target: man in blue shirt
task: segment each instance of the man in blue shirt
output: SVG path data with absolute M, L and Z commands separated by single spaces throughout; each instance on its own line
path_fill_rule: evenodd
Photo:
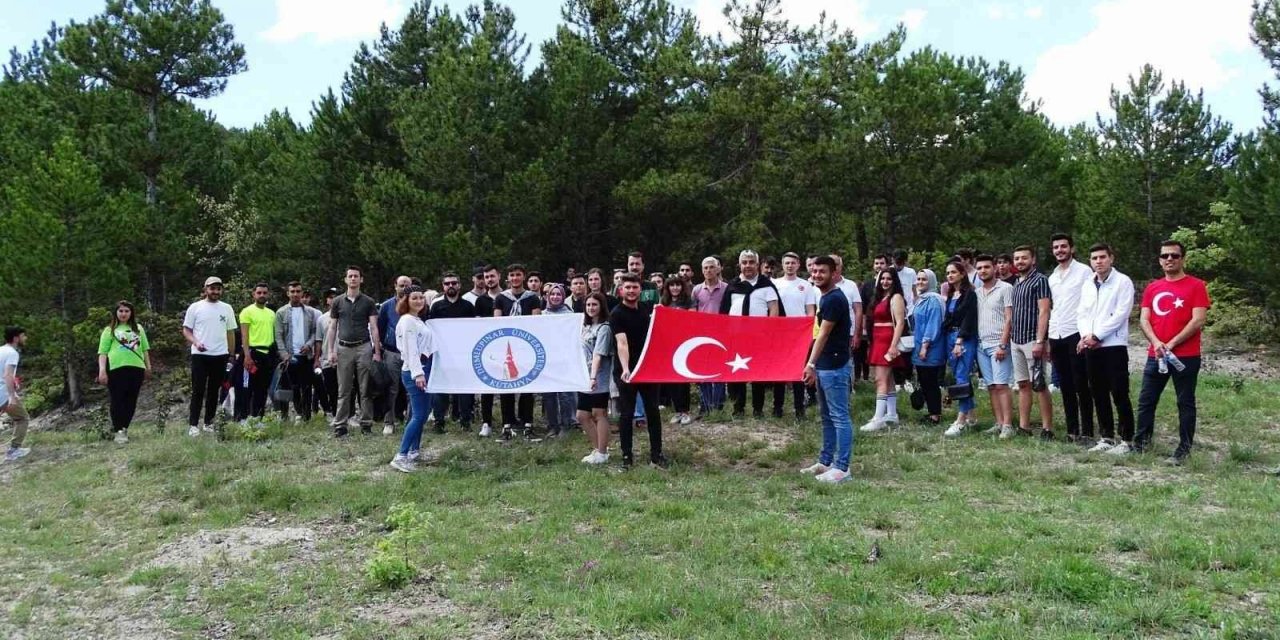
M 390 435 L 394 433 L 397 422 L 396 416 L 400 411 L 397 405 L 402 389 L 399 373 L 402 367 L 402 359 L 396 344 L 395 329 L 399 316 L 396 310 L 396 302 L 413 283 L 409 276 L 402 275 L 397 277 L 394 283 L 395 295 L 380 304 L 378 312 L 377 326 L 379 335 L 381 337 L 383 358 L 381 366 L 391 373 L 391 382 L 383 397 L 385 407 L 383 435 Z
M 812 346 L 803 376 L 806 384 L 817 384 L 819 408 L 823 430 L 823 446 L 817 463 L 803 469 L 803 473 L 814 475 L 818 481 L 833 484 L 847 481 L 849 477 L 849 464 L 853 443 L 853 431 L 849 408 L 852 367 L 850 357 L 850 342 L 847 338 L 851 329 L 850 305 L 845 295 L 834 283 L 835 261 L 829 256 L 820 256 L 815 261 L 810 275 L 821 293 L 818 309 L 819 333 Z

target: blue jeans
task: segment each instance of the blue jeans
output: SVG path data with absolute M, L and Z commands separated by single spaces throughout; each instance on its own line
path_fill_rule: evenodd
M 722 383 L 698 383 L 700 398 L 700 412 L 704 415 L 713 411 L 723 409 L 726 397 L 726 386 Z
M 412 450 L 420 449 L 421 445 L 423 427 L 431 410 L 431 395 L 417 387 L 410 371 L 401 371 L 401 379 L 406 391 L 410 406 L 410 416 L 403 434 L 399 454 L 407 454 Z M 424 374 L 429 380 L 431 360 L 427 360 L 424 364 Z
M 956 332 L 949 332 L 946 343 L 952 347 L 948 349 L 948 365 L 952 372 L 957 385 L 964 384 L 971 384 L 971 376 L 978 347 L 977 339 L 968 339 L 963 342 L 963 354 L 958 358 L 953 355 L 953 348 L 958 337 Z M 972 392 L 969 397 L 958 400 L 958 411 L 965 413 L 972 412 L 975 406 Z
M 847 361 L 844 366 L 836 369 L 817 370 L 817 395 L 823 434 L 823 444 L 819 459 L 820 464 L 834 467 L 842 471 L 848 472 L 854 437 L 849 410 L 851 387 L 852 363 Z
M 574 424 L 576 417 L 576 392 L 549 392 L 543 394 L 544 411 L 547 419 L 548 427 L 558 427 L 567 428 Z

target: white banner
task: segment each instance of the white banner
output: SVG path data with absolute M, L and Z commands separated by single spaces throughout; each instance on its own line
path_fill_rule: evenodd
M 435 319 L 429 321 L 438 350 L 434 355 L 427 389 L 428 393 L 494 393 L 590 392 L 589 374 L 581 346 L 582 313 L 535 316 L 465 319 Z

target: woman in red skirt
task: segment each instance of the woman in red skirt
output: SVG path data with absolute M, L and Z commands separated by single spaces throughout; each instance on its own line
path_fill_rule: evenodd
M 879 272 L 874 297 L 870 304 L 871 343 L 868 360 L 876 387 L 876 407 L 874 417 L 859 429 L 864 432 L 875 432 L 898 423 L 895 386 L 892 370 L 905 364 L 899 349 L 899 342 L 906 329 L 906 307 L 904 293 L 896 269 L 889 267 Z

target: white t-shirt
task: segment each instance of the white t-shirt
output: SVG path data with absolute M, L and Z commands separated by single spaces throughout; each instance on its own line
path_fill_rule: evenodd
M 789 280 L 784 277 L 772 280 L 778 291 L 786 317 L 802 317 L 807 315 L 806 305 L 817 305 L 819 297 L 818 290 L 809 281 L 799 278 Z
M 847 298 L 850 305 L 850 336 L 854 336 L 859 329 L 854 321 L 855 319 L 855 305 L 861 305 L 862 301 L 857 284 L 848 278 L 843 278 L 835 284 Z
M 7 404 L 9 400 L 8 385 L 4 378 L 11 366 L 14 370 L 13 372 L 16 377 L 20 355 L 16 348 L 8 344 L 0 346 L 0 406 Z
M 1081 298 L 1081 292 L 1084 285 L 1094 279 L 1094 273 L 1091 268 L 1073 258 L 1065 272 L 1059 267 L 1055 267 L 1048 276 L 1051 295 L 1052 310 L 1048 327 L 1048 337 L 1055 340 L 1065 338 L 1077 332 L 1077 311 Z
M 768 316 L 768 303 L 778 301 L 778 293 L 771 287 L 761 287 L 752 291 L 750 295 L 749 316 L 754 317 Z M 743 301 L 747 298 L 742 294 L 731 294 L 731 301 L 729 315 L 742 316 Z M 753 286 L 758 283 L 761 276 L 757 276 L 755 280 L 749 281 Z
M 908 266 L 904 265 L 898 272 L 898 276 L 902 286 L 906 305 L 909 310 L 912 307 L 915 297 L 914 289 L 917 276 L 917 271 Z
M 189 305 L 184 318 L 183 327 L 191 329 L 197 341 L 206 345 L 206 352 L 198 351 L 193 344 L 190 351 L 194 355 L 229 355 L 229 346 L 227 342 L 227 332 L 236 330 L 238 326 L 233 308 L 228 304 L 221 301 L 214 303 L 204 300 L 199 300 Z

